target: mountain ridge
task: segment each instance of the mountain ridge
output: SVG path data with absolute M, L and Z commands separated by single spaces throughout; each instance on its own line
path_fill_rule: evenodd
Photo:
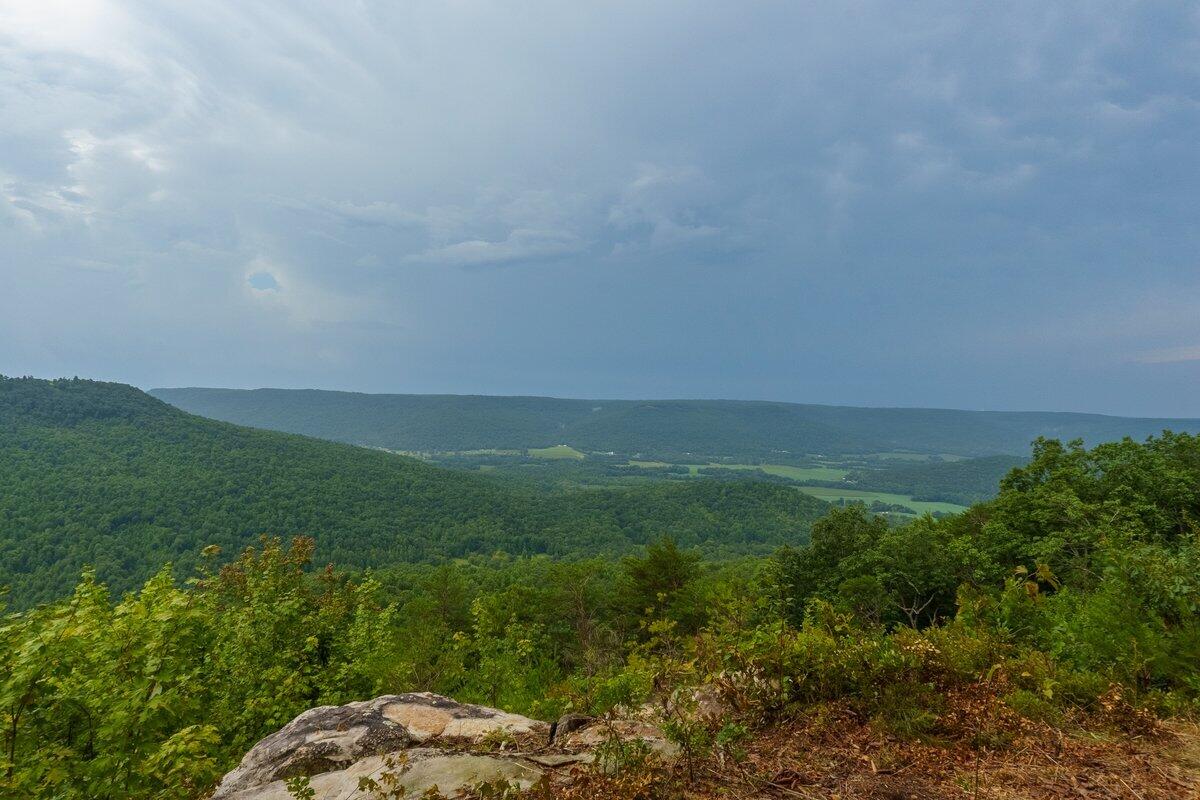
M 599 400 L 529 396 L 381 394 L 310 389 L 224 389 L 193 387 L 151 389 L 149 394 L 191 412 L 244 425 L 292 432 L 351 443 L 407 451 L 448 451 L 543 447 L 563 443 L 586 450 L 675 457 L 700 454 L 761 459 L 823 454 L 860 454 L 893 450 L 961 456 L 1023 455 L 1036 437 L 1083 439 L 1089 444 L 1129 437 L 1141 439 L 1165 430 L 1200 431 L 1200 419 L 1127 417 L 1079 412 L 1002 411 L 817 405 L 760 400 Z

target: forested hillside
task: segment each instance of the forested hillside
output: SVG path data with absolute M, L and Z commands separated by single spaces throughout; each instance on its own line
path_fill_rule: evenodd
M 553 784 L 522 794 L 504 783 L 469 797 L 606 800 L 743 797 L 1100 797 L 1166 800 L 1193 796 L 1200 782 L 1194 758 L 1173 734 L 1200 711 L 1200 547 L 1200 438 L 1171 434 L 1144 444 L 1126 441 L 1088 450 L 1047 440 L 1036 444 L 1031 462 L 1004 478 L 998 497 L 959 515 L 893 527 L 859 507 L 835 510 L 813 525 L 810 547 L 782 548 L 774 557 L 713 565 L 667 538 L 622 561 L 489 560 L 471 563 L 397 565 L 367 579 L 321 570 L 309 539 L 266 541 L 217 570 L 202 563 L 195 582 L 180 587 L 165 570 L 120 600 L 87 574 L 69 599 L 0 619 L 0 795 L 71 800 L 190 800 L 204 797 L 249 747 L 308 708 L 425 689 L 550 720 L 560 714 L 615 715 L 646 707 L 679 752 L 673 767 L 643 750 L 623 749 L 579 773 L 576 787 Z M 61 384 L 46 420 L 69 418 L 84 428 L 103 418 L 152 427 L 156 406 L 125 387 Z M 296 762 L 294 797 L 305 797 L 307 775 L 344 765 L 315 757 Z M 113 400 L 81 405 L 71 393 L 97 391 Z M 707 697 L 710 711 L 700 716 L 694 697 Z M 511 752 L 513 742 L 499 738 L 491 747 Z
M 238 424 L 297 433 L 339 441 L 406 451 L 450 451 L 535 448 L 565 443 L 583 450 L 678 459 L 715 456 L 787 462 L 809 455 L 869 454 L 899 450 L 927 454 L 978 456 L 1001 454 L 1023 455 L 1037 436 L 1098 443 L 1128 437 L 1140 440 L 1165 430 L 1200 431 L 1200 420 L 1121 418 L 1094 414 L 866 408 L 718 400 L 613 401 L 518 397 L 368 394 L 306 390 L 242 390 L 181 388 L 152 390 L 152 394 L 189 412 Z
M 263 534 L 314 536 L 318 560 L 359 567 L 500 552 L 516 555 L 616 555 L 665 535 L 714 555 L 767 552 L 783 542 L 805 542 L 809 524 L 826 506 L 785 487 L 762 484 L 668 484 L 550 494 L 497 484 L 482 477 L 437 468 L 402 456 L 281 433 L 244 428 L 187 414 L 128 386 L 81 380 L 0 379 L 0 585 L 12 585 L 12 602 L 23 604 L 60 597 L 73 586 L 86 563 L 117 592 L 136 586 L 169 561 L 184 575 L 193 567 L 203 546 L 218 545 L 231 555 Z
M 892 465 L 888 469 L 856 470 L 849 472 L 843 481 L 864 489 L 910 495 L 916 500 L 942 502 L 968 505 L 988 499 L 994 495 L 1001 480 L 1010 470 L 1025 463 L 1025 459 L 1014 456 L 998 455 L 950 462 L 918 463 L 914 464 L 902 463 Z

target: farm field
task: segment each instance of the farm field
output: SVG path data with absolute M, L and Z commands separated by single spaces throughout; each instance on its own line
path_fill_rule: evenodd
M 566 444 L 522 450 L 461 451 L 448 454 L 457 460 L 441 461 L 426 454 L 426 460 L 506 477 L 527 478 L 559 485 L 564 482 L 590 486 L 602 486 L 614 481 L 703 479 L 745 473 L 747 478 L 764 473 L 800 483 L 821 483 L 826 485 L 798 485 L 794 487 L 810 496 L 832 503 L 843 501 L 905 506 L 917 513 L 958 513 L 966 509 L 963 498 L 970 497 L 972 472 L 954 473 L 955 465 L 933 462 L 921 462 L 914 458 L 897 459 L 890 465 L 884 467 L 881 453 L 871 454 L 877 461 L 870 467 L 861 464 L 818 461 L 802 466 L 783 464 L 758 464 L 710 460 L 705 463 L 680 463 L 650 458 L 607 460 L 610 454 L 590 454 Z M 919 472 L 926 467 L 939 471 L 931 477 L 922 474 L 910 475 L 914 468 Z M 914 496 L 932 496 L 945 498 L 940 501 L 915 500 Z M 485 461 L 490 458 L 517 456 L 515 461 Z M 899 473 L 909 480 L 888 480 Z M 623 465 L 628 471 L 620 473 L 610 471 Z M 1003 465 L 1000 475 L 1012 465 Z
M 911 508 L 920 513 L 932 512 L 957 513 L 964 511 L 967 507 L 951 503 L 916 501 L 907 495 L 849 489 L 804 486 L 797 487 L 800 491 L 828 502 L 837 502 L 840 498 L 849 501 L 857 501 L 869 504 L 876 501 L 889 504 L 900 504 Z
M 693 464 L 677 465 L 687 467 L 692 476 L 698 475 L 700 469 L 707 468 L 737 470 L 761 470 L 769 474 L 777 475 L 795 480 L 812 480 L 839 481 L 849 472 L 845 469 L 830 467 L 800 467 L 787 465 L 767 464 L 758 465 L 750 464 L 709 463 L 705 464 Z M 647 468 L 657 468 L 675 466 L 669 463 L 657 461 L 632 460 L 627 463 L 631 466 Z
M 757 467 L 753 465 L 711 465 L 735 469 L 753 469 L 760 468 L 769 474 L 777 475 L 795 480 L 811 480 L 838 481 L 845 477 L 847 470 L 839 468 L 823 466 L 809 467 L 801 467 L 786 465 L 768 465 Z
M 906 452 L 882 452 L 870 454 L 869 458 L 888 461 L 897 461 L 928 462 L 936 458 L 929 454 L 925 454 Z M 937 456 L 940 460 L 950 462 L 964 460 L 965 456 L 946 453 L 942 453 Z
M 581 460 L 585 458 L 585 453 L 567 445 L 556 445 L 551 447 L 541 448 L 531 448 L 527 450 L 527 454 L 531 457 L 535 458 L 552 459 L 564 459 Z

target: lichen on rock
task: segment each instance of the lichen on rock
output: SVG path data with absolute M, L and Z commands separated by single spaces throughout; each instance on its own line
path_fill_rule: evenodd
M 566 732 L 551 744 L 551 724 L 489 707 L 465 704 L 429 692 L 382 696 L 372 700 L 310 709 L 254 746 L 219 785 L 211 800 L 292 800 L 286 784 L 289 778 L 305 777 L 317 800 L 369 800 L 373 793 L 361 787 L 385 783 L 390 796 L 419 797 L 433 787 L 450 798 L 481 783 L 498 781 L 526 789 L 544 778 L 566 780 L 570 769 L 593 761 L 593 750 L 614 735 L 645 740 L 655 752 L 670 757 L 672 747 L 655 727 L 644 723 L 611 723 L 571 714 L 553 726 Z M 514 749 L 497 751 L 492 745 L 500 737 Z

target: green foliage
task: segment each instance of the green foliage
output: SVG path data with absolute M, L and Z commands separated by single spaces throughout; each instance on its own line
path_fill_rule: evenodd
M 790 602 L 790 620 L 798 624 L 805 614 L 804 602 L 811 598 L 833 599 L 844 582 L 863 576 L 871 565 L 863 558 L 888 532 L 888 523 L 883 517 L 868 514 L 861 506 L 836 508 L 813 525 L 809 546 L 801 550 L 783 549 L 775 556 L 779 566 L 777 581 Z
M 262 535 L 313 535 L 322 561 L 360 568 L 498 553 L 576 558 L 596 554 L 617 557 L 665 535 L 714 557 L 769 552 L 781 543 L 804 543 L 809 524 L 825 506 L 782 486 L 696 482 L 540 494 L 387 453 L 229 425 L 188 415 L 129 387 L 104 382 L 0 379 L 0 585 L 12 585 L 12 604 L 23 607 L 66 596 L 86 563 L 118 594 L 138 586 L 169 561 L 180 578 L 197 569 L 201 548 L 214 544 L 233 554 Z
M 648 744 L 642 739 L 624 737 L 614 729 L 595 749 L 595 763 L 598 769 L 607 774 L 634 773 L 644 769 L 652 762 L 654 755 Z
M 737 760 L 740 741 L 764 721 L 839 704 L 898 736 L 968 737 L 979 746 L 1004 744 L 987 722 L 1001 711 L 1051 723 L 1082 710 L 1126 730 L 1145 730 L 1149 709 L 1177 714 L 1194 710 L 1200 695 L 1200 438 L 1169 433 L 1144 443 L 1118 442 L 1093 448 L 1039 441 L 1029 464 L 1006 477 L 996 498 L 959 516 L 894 526 L 859 507 L 835 509 L 813 526 L 810 547 L 781 549 L 773 559 L 706 564 L 694 545 L 714 539 L 751 542 L 764 519 L 785 527 L 799 510 L 767 484 L 710 484 L 695 494 L 679 495 L 671 485 L 644 492 L 589 493 L 533 498 L 454 477 L 466 497 L 495 501 L 510 521 L 536 520 L 560 542 L 596 533 L 589 523 L 609 513 L 636 556 L 562 561 L 497 553 L 440 564 L 398 562 L 373 572 L 312 570 L 316 541 L 265 538 L 224 558 L 218 545 L 251 535 L 247 529 L 196 550 L 185 582 L 161 564 L 137 589 L 114 599 L 95 569 L 84 570 L 71 596 L 9 613 L 0 620 L 0 796 L 177 800 L 201 797 L 247 748 L 309 707 L 421 689 L 549 718 L 566 710 L 603 714 L 653 701 L 666 712 L 665 731 L 683 750 L 685 767 L 708 755 Z M 274 497 L 272 485 L 343 488 L 316 498 L 361 519 L 374 512 L 354 504 L 376 491 L 368 482 L 352 491 L 333 476 L 343 466 L 363 481 L 398 467 L 414 479 L 386 485 L 396 490 L 425 481 L 428 468 L 396 457 L 194 420 L 115 387 L 112 401 L 87 402 L 96 387 L 63 381 L 47 387 L 11 386 L 22 423 L 0 429 L 18 503 L 5 506 L 4 520 L 23 532 L 38 490 L 54 501 L 56 489 L 32 467 L 81 487 L 86 477 L 157 509 L 152 528 L 168 515 L 161 500 L 220 496 L 161 493 L 210 469 L 213 485 Z M 647 767 L 649 752 L 637 744 L 615 743 L 601 749 L 601 764 L 630 774 Z M 153 458 L 164 474 L 129 465 L 168 448 L 173 436 L 200 451 L 191 467 Z M 315 471 L 325 455 L 335 462 L 323 479 L 297 484 L 276 466 L 286 456 Z M 733 716 L 702 720 L 692 685 L 715 690 Z M 103 555 L 139 524 L 80 542 Z M 202 536 L 211 518 L 187 503 L 200 521 L 200 533 L 175 534 L 168 550 Z M 430 477 L 430 501 L 451 503 L 458 496 Z M 478 515 L 468 535 L 493 544 Z M 129 549 L 131 572 L 154 554 Z M 233 458 L 261 473 L 223 472 Z M 90 514 L 87 494 L 75 503 L 77 522 Z M 127 447 L 101 459 L 96 441 Z M 299 777 L 287 789 L 302 798 L 312 789 Z M 263 461 L 263 441 L 276 448 L 277 460 Z
M 295 776 L 286 780 L 286 788 L 290 796 L 296 800 L 315 800 L 316 795 L 315 791 L 310 784 L 310 780 L 308 776 Z
M 1026 719 L 1053 724 L 1058 723 L 1062 717 L 1062 710 L 1045 696 L 1027 689 L 1016 689 L 1005 696 L 1004 701 L 1012 709 Z
M 743 724 L 732 722 L 727 722 L 718 729 L 714 737 L 714 745 L 724 757 L 736 762 L 744 760 L 746 753 L 743 744 L 750 736 L 750 730 Z
M 669 619 L 689 630 L 694 629 L 702 613 L 698 598 L 693 590 L 695 581 L 699 574 L 700 554 L 680 551 L 674 539 L 667 538 L 648 546 L 643 557 L 629 556 L 622 563 L 627 578 L 624 584 L 623 600 L 627 614 L 632 618 L 640 616 L 645 620 Z
M 316 702 L 345 702 L 379 688 L 377 679 L 363 669 L 379 660 L 373 657 L 383 640 L 362 637 L 355 620 L 365 614 L 387 620 L 369 597 L 369 585 L 354 586 L 327 574 L 311 581 L 302 570 L 312 549 L 311 540 L 298 540 L 288 549 L 270 541 L 188 589 L 176 589 L 166 568 L 115 606 L 92 575 L 86 575 L 71 600 L 8 617 L 0 634 L 7 671 L 0 687 L 0 708 L 4 708 L 4 772 L 7 788 L 34 796 L 51 795 L 64 798 L 191 797 L 213 784 L 239 752 Z
M 1025 459 L 1009 455 L 997 455 L 947 462 L 889 464 L 886 469 L 864 469 L 851 471 L 844 480 L 857 488 L 910 496 L 917 501 L 952 503 L 965 506 L 992 498 L 1001 479 L 1010 471 L 1025 464 Z
M 997 498 L 957 517 L 938 520 L 928 517 L 891 529 L 861 509 L 837 510 L 813 526 L 812 547 L 801 551 L 783 550 L 777 556 L 776 580 L 795 624 L 815 600 L 832 602 L 858 625 L 888 624 L 921 628 L 955 617 L 977 631 L 993 630 L 1012 645 L 1048 654 L 1058 667 L 1035 690 L 1070 694 L 1073 700 L 1091 703 L 1109 683 L 1132 687 L 1142 696 L 1174 692 L 1196 697 L 1200 655 L 1200 546 L 1200 440 L 1189 435 L 1168 433 L 1140 444 L 1127 440 L 1086 449 L 1079 443 L 1037 442 L 1030 463 L 1006 476 Z

